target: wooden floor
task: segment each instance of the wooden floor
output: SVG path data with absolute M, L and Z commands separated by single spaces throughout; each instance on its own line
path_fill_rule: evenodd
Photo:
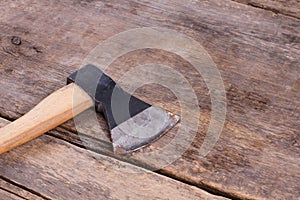
M 214 149 L 205 158 L 199 159 L 199 150 L 210 122 L 211 105 L 209 92 L 202 77 L 197 74 L 191 65 L 180 57 L 165 51 L 149 49 L 135 51 L 121 57 L 111 65 L 107 73 L 117 80 L 121 78 L 123 73 L 135 66 L 152 62 L 168 65 L 180 72 L 189 81 L 196 93 L 201 111 L 200 121 L 201 125 L 191 146 L 178 160 L 162 169 L 153 172 L 146 169 L 152 167 L 153 163 L 130 159 L 125 156 L 117 156 L 113 154 L 109 138 L 104 134 L 95 134 L 93 130 L 77 135 L 73 121 L 68 122 L 43 136 L 0 156 L 0 199 L 228 199 L 300 199 L 300 17 L 300 0 L 282 1 L 253 0 L 165 1 L 46 0 L 2 0 L 0 4 L 0 127 L 23 115 L 42 99 L 65 84 L 67 76 L 78 68 L 89 52 L 102 41 L 116 34 L 133 28 L 154 26 L 168 28 L 184 33 L 200 43 L 208 52 L 220 71 L 226 89 L 227 109 L 226 121 L 221 135 Z M 155 84 L 146 86 L 136 91 L 136 95 L 149 103 L 159 105 L 180 114 L 180 107 L 173 93 Z M 99 115 L 99 121 L 102 127 L 106 127 L 104 118 Z M 169 133 L 169 138 L 176 133 L 176 128 Z M 88 113 L 83 113 L 83 117 L 87 117 Z

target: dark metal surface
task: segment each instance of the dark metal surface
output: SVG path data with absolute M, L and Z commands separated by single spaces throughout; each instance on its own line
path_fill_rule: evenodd
M 86 65 L 68 77 L 68 83 L 74 82 L 82 88 L 94 99 L 97 112 L 103 112 L 107 120 L 110 130 L 114 129 L 118 124 L 122 123 L 151 106 L 151 105 L 133 96 L 126 92 L 114 81 L 110 77 L 103 73 L 100 69 L 95 66 L 91 65 Z
M 171 128 L 179 121 L 179 116 L 175 115 L 160 108 L 152 106 L 149 104 L 133 96 L 126 92 L 108 76 L 95 66 L 91 65 L 86 65 L 68 77 L 67 83 L 71 83 L 74 82 L 86 91 L 92 98 L 95 102 L 96 112 L 103 112 L 107 120 L 111 134 L 114 150 L 117 153 L 125 153 L 133 151 L 146 146 L 160 137 Z

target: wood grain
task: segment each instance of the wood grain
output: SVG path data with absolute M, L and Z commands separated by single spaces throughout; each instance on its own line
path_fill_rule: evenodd
M 21 200 L 24 199 L 18 196 L 8 192 L 4 190 L 0 189 L 0 195 L 2 199 L 7 200 Z
M 121 162 L 109 157 L 90 152 L 49 136 L 44 135 L 39 138 L 9 152 L 0 156 L 0 170 L 1 174 L 10 179 L 35 191 L 47 199 L 146 199 L 226 199 L 212 195 L 197 188 L 131 165 Z
M 0 115 L 8 119 L 15 119 L 27 112 L 42 99 L 55 90 L 63 86 L 68 75 L 79 67 L 82 59 L 100 42 L 113 35 L 131 28 L 150 26 L 160 26 L 174 29 L 191 37 L 204 46 L 217 65 L 225 84 L 227 95 L 227 116 L 226 123 L 216 147 L 205 159 L 199 159 L 198 154 L 209 124 L 211 109 L 209 92 L 203 80 L 191 65 L 178 56 L 163 51 L 147 49 L 130 53 L 116 60 L 106 72 L 117 80 L 126 72 L 136 65 L 157 62 L 171 66 L 185 76 L 196 92 L 201 110 L 201 126 L 193 143 L 186 153 L 174 163 L 160 170 L 163 174 L 229 197 L 245 199 L 295 199 L 300 196 L 299 151 L 300 76 L 299 60 L 300 48 L 299 34 L 300 30 L 300 20 L 280 15 L 228 0 L 192 1 L 188 3 L 177 1 L 130 1 L 121 3 L 117 1 L 55 1 L 28 1 L 24 0 L 17 3 L 0 3 L 1 30 L 0 75 L 1 91 Z M 106 126 L 103 117 L 99 116 L 99 121 L 104 130 L 102 134 L 94 129 L 76 136 L 73 122 L 69 122 L 50 134 L 82 147 L 86 146 L 94 151 L 111 155 L 111 146 L 105 131 Z M 149 85 L 139 89 L 135 94 L 150 103 L 159 105 L 180 115 L 180 105 L 172 92 L 157 85 Z M 18 36 L 22 41 L 21 45 L 11 44 L 12 36 Z M 173 130 L 166 138 L 167 142 L 177 131 Z
M 1 199 L 5 200 L 12 199 L 26 199 L 35 200 L 39 200 L 46 199 L 41 197 L 40 197 L 30 192 L 12 184 L 1 179 L 0 182 L 0 191 L 1 189 L 0 195 Z
M 265 0 L 233 0 L 235 1 L 249 5 L 260 8 L 268 10 L 278 14 L 278 13 L 293 17 L 300 18 L 300 1 L 298 0 L 271 0 L 273 1 Z

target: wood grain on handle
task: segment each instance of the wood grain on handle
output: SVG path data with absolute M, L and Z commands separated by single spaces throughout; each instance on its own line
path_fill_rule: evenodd
M 64 87 L 53 93 L 47 97 L 43 100 L 29 112 L 20 118 L 0 129 L 0 154 L 10 150 L 35 138 L 48 131 L 56 127 L 77 115 L 87 109 L 93 106 L 93 102 L 90 96 L 86 93 L 78 86 L 73 83 Z

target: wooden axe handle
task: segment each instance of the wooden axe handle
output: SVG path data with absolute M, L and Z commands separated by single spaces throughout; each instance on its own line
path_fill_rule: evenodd
M 0 129 L 0 154 L 10 150 L 35 138 L 48 131 L 56 127 L 77 115 L 85 110 L 89 108 L 94 105 L 92 98 L 84 91 L 78 86 L 73 83 L 58 90 L 47 97 L 39 103 L 39 104 L 26 114 L 8 125 Z

